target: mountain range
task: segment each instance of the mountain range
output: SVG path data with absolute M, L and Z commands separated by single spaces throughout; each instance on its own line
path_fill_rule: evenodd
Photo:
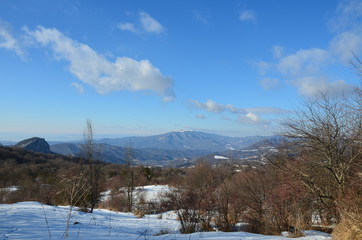
M 216 152 L 243 148 L 251 145 L 264 139 L 265 138 L 260 136 L 246 137 L 230 137 L 221 135 L 195 131 L 186 131 L 180 130 L 159 135 L 140 137 L 128 137 L 112 139 L 102 139 L 97 142 L 99 143 L 103 143 L 115 146 L 120 146 L 127 147 L 127 146 L 138 149 L 144 149 L 151 148 L 155 149 L 176 150 L 184 151 L 191 150 L 198 150 L 210 152 Z
M 256 136 L 246 137 L 230 137 L 216 134 L 194 131 L 176 131 L 158 135 L 142 137 L 107 138 L 96 140 L 95 151 L 99 153 L 96 158 L 103 161 L 113 163 L 125 163 L 126 149 L 132 149 L 132 154 L 135 164 L 166 166 L 185 166 L 196 161 L 200 158 L 209 161 L 220 161 L 229 159 L 238 160 L 242 159 L 246 160 L 258 160 L 260 156 L 256 149 L 267 146 L 266 142 L 276 141 L 277 136 L 267 137 Z M 31 138 L 20 142 L 15 145 L 17 147 L 22 147 L 30 150 L 37 151 L 35 145 L 39 147 L 38 151 L 45 153 L 55 153 L 70 156 L 81 156 L 83 145 L 80 143 L 63 143 L 51 144 L 48 150 L 46 140 L 39 138 Z M 272 146 L 266 147 L 272 149 Z

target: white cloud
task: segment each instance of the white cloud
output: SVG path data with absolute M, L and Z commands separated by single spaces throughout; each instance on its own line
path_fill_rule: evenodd
M 119 29 L 126 31 L 130 31 L 132 32 L 137 33 L 136 26 L 135 28 L 134 24 L 130 23 L 120 23 L 118 27 L 119 27 Z
M 87 45 L 73 40 L 67 37 L 56 29 L 45 28 L 39 25 L 36 30 L 32 31 L 25 29 L 28 36 L 43 47 L 49 47 L 54 53 L 54 57 L 59 60 L 64 60 L 69 61 L 69 71 L 73 74 L 80 80 L 85 83 L 89 84 L 95 88 L 98 93 L 102 94 L 106 94 L 112 91 L 130 90 L 134 91 L 149 90 L 155 92 L 164 97 L 166 101 L 172 99 L 174 95 L 171 88 L 173 84 L 172 79 L 163 75 L 158 68 L 154 67 L 149 60 L 143 60 L 139 61 L 126 57 L 119 57 L 112 63 Z
M 262 119 L 256 114 L 252 112 L 248 112 L 247 114 L 240 115 L 238 119 L 237 118 L 237 122 L 244 124 L 262 125 L 266 125 L 270 122 Z
M 255 122 L 259 121 L 259 117 L 254 113 L 250 112 L 245 115 L 245 116 L 252 121 Z
M 272 66 L 270 63 L 263 61 L 258 61 L 260 62 L 256 62 L 255 65 L 258 69 L 260 75 L 265 75 L 266 73 Z
M 7 27 L 8 24 L 2 21 L 0 21 L 0 48 L 3 48 L 8 50 L 13 51 L 19 56 L 22 58 L 26 57 L 25 56 L 25 54 L 20 44 L 16 38 L 14 38 L 10 32 L 8 25 Z
M 226 110 L 227 107 L 225 105 L 219 104 L 214 101 L 210 99 L 203 103 L 202 103 L 198 101 L 194 100 L 190 100 L 190 101 L 193 105 L 194 106 L 201 109 L 205 110 L 209 112 L 220 113 Z
M 267 107 L 258 107 L 254 108 L 245 108 L 246 113 L 247 112 L 251 112 L 259 114 L 279 114 L 289 112 L 289 110 L 279 109 L 281 108 Z
M 70 84 L 72 85 L 70 86 L 73 86 L 79 93 L 83 94 L 84 93 L 84 89 L 83 86 L 75 82 L 74 82 Z
M 342 29 L 349 28 L 358 28 L 359 25 L 360 27 L 360 20 L 362 16 L 362 1 L 358 0 L 343 0 L 345 1 L 340 1 L 340 2 L 336 10 L 336 17 L 335 17 L 330 21 L 330 25 L 332 29 L 332 30 L 337 31 L 344 30 Z
M 272 48 L 273 57 L 277 59 L 279 59 L 283 56 L 284 52 L 284 48 L 280 46 L 276 45 L 275 44 Z
M 358 0 L 345 0 L 340 2 L 336 11 L 336 14 L 330 22 L 331 29 L 336 32 L 336 36 L 332 40 L 330 43 L 330 50 L 333 54 L 337 56 L 342 63 L 349 63 L 353 57 L 353 53 L 359 55 L 362 51 L 362 1 Z
M 349 63 L 353 57 L 353 53 L 358 54 L 362 49 L 362 31 L 357 32 L 351 31 L 346 31 L 334 37 L 330 44 L 330 48 L 331 52 L 339 58 L 341 62 L 345 63 Z
M 191 103 L 196 107 L 204 110 L 209 112 L 220 113 L 226 111 L 228 111 L 232 113 L 243 113 L 245 112 L 244 109 L 234 107 L 232 104 L 228 104 L 224 105 L 225 104 L 219 104 L 214 101 L 210 99 L 203 103 L 199 102 L 195 100 L 190 100 Z
M 279 84 L 279 80 L 275 78 L 262 78 L 264 79 L 260 80 L 260 84 L 265 90 L 269 90 L 277 88 Z
M 139 23 L 137 24 L 127 22 L 125 23 L 120 23 L 117 27 L 121 30 L 127 31 L 130 31 L 134 33 L 154 33 L 158 34 L 164 31 L 164 27 L 154 18 L 150 16 L 147 12 L 141 11 L 139 12 L 138 13 L 138 19 Z
M 206 111 L 216 113 L 221 113 L 227 111 L 234 114 L 246 114 L 250 112 L 254 113 L 263 114 L 277 114 L 282 113 L 288 111 L 279 108 L 267 107 L 244 108 L 238 108 L 231 104 L 220 104 L 210 99 L 204 103 L 194 100 L 190 100 L 190 102 L 193 106 Z
M 295 80 L 294 80 L 293 84 L 298 88 L 299 93 L 305 96 L 312 97 L 313 97 L 317 96 L 321 94 L 325 94 L 333 96 L 343 94 L 347 94 L 351 93 L 354 89 L 353 86 L 349 85 L 349 84 L 342 80 L 339 80 L 331 82 L 327 82 L 325 78 L 321 77 L 309 76 L 304 76 L 306 77 L 301 77 Z
M 164 29 L 162 25 L 155 19 L 153 18 L 147 13 L 143 11 L 142 11 L 140 12 L 139 13 L 140 19 L 139 19 L 142 25 L 143 29 L 147 32 L 157 33 L 161 33 Z
M 175 95 L 174 95 L 173 91 L 167 91 L 165 95 L 162 99 L 163 102 L 170 102 L 174 100 L 175 99 Z
M 339 52 L 343 55 L 346 45 L 341 44 L 337 43 L 331 45 L 335 52 L 316 48 L 308 49 L 304 50 L 300 50 L 293 54 L 281 58 L 277 65 L 277 70 L 288 79 L 291 84 L 297 88 L 298 92 L 302 95 L 311 97 L 312 96 L 317 96 L 321 94 L 336 95 L 350 93 L 353 88 L 353 86 L 342 80 L 328 81 L 328 80 L 322 70 L 324 66 L 328 66 L 332 61 L 335 53 Z
M 316 48 L 311 48 L 313 49 L 300 50 L 293 54 L 281 58 L 276 68 L 282 73 L 288 75 L 298 75 L 305 72 L 312 73 L 318 71 L 321 64 L 325 62 L 330 59 L 330 55 L 328 51 L 322 49 Z
M 214 101 L 209 99 L 204 103 L 194 100 L 189 100 L 192 106 L 206 111 L 215 113 L 220 114 L 224 112 L 227 112 L 238 115 L 236 122 L 244 124 L 263 125 L 267 125 L 272 121 L 263 120 L 260 115 L 269 114 L 276 115 L 289 112 L 289 111 L 278 108 L 268 107 L 243 108 L 238 108 L 231 104 L 219 104 Z M 220 116 L 220 120 L 233 121 L 230 117 Z M 203 115 L 200 114 L 195 117 L 203 119 Z
M 203 24 L 208 24 L 208 19 L 205 17 L 203 13 L 197 10 L 193 10 L 193 13 L 196 19 Z
M 256 15 L 254 11 L 252 10 L 245 10 L 241 12 L 239 16 L 240 21 L 256 21 Z
M 230 112 L 233 113 L 237 114 L 239 113 L 243 113 L 246 111 L 242 108 L 237 108 L 232 105 L 233 104 L 227 104 L 226 106 L 225 104 L 225 109 Z
M 272 47 L 272 51 L 275 62 L 261 62 L 259 69 L 259 74 L 264 78 L 259 82 L 263 88 L 269 90 L 278 84 L 278 79 L 267 77 L 267 72 L 276 70 L 280 75 L 279 79 L 285 79 L 288 83 L 297 88 L 298 92 L 302 95 L 307 96 L 314 96 L 322 93 L 332 95 L 347 94 L 352 91 L 353 86 L 345 81 L 340 79 L 331 79 L 326 77 L 325 69 L 332 67 L 336 62 L 349 63 L 353 58 L 353 54 L 360 55 L 362 51 L 362 2 L 359 0 L 342 0 L 337 9 L 336 14 L 329 23 L 333 30 L 335 35 L 329 43 L 329 47 L 325 49 L 317 48 L 301 49 L 291 54 L 285 54 L 282 46 L 276 45 Z

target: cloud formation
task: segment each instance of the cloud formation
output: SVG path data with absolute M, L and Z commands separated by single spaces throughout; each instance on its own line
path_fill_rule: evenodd
M 304 76 L 298 78 L 293 81 L 293 85 L 297 86 L 298 91 L 301 95 L 308 96 L 317 96 L 321 94 L 325 95 L 334 96 L 352 93 L 355 87 L 347 83 L 343 80 L 339 80 L 328 82 L 325 77 L 321 76 L 322 77 L 314 76 Z
M 323 69 L 333 63 L 333 58 L 337 57 L 331 49 L 326 50 L 318 48 L 312 48 L 310 49 L 302 49 L 292 54 L 281 56 L 275 64 L 271 64 L 278 73 L 281 74 L 282 78 L 287 79 L 287 83 L 288 83 L 297 88 L 298 91 L 301 95 L 311 97 L 320 95 L 320 93 L 334 95 L 350 93 L 354 87 L 341 79 L 335 80 L 331 80 L 327 78 L 323 71 Z M 264 89 L 269 90 L 273 88 L 279 84 L 278 79 L 265 77 L 259 82 Z M 345 52 L 342 49 L 340 53 Z
M 135 24 L 129 23 L 120 23 L 118 27 L 122 30 L 129 31 L 136 33 L 137 33 L 137 30 L 135 26 L 133 25 Z
M 203 13 L 199 11 L 194 9 L 193 12 L 194 15 L 197 21 L 201 22 L 203 24 L 208 24 L 208 20 L 207 18 Z
M 209 112 L 219 113 L 225 111 L 225 106 L 217 103 L 210 99 L 203 103 L 199 102 L 195 100 L 190 100 L 194 105 L 195 106 L 201 109 L 203 109 Z
M 277 69 L 282 73 L 286 75 L 299 75 L 305 73 L 306 71 L 309 73 L 314 73 L 318 71 L 321 65 L 325 62 L 330 58 L 328 51 L 317 48 L 312 48 L 314 49 L 300 50 L 293 54 L 286 56 L 282 57 L 277 65 Z
M 253 64 L 258 68 L 260 76 L 261 75 L 265 75 L 267 72 L 272 66 L 270 63 L 263 61 L 259 61 L 261 62 L 257 62 Z
M 239 20 L 243 22 L 246 21 L 254 21 L 252 22 L 256 21 L 256 15 L 254 11 L 252 10 L 244 10 L 240 13 L 239 18 Z
M 332 54 L 339 58 L 340 61 L 344 63 L 349 63 L 350 60 L 354 57 L 352 53 L 358 53 L 362 51 L 362 30 L 358 30 L 360 31 L 346 31 L 341 33 L 334 37 L 332 41 L 330 43 L 330 50 Z
M 161 33 L 164 29 L 162 25 L 155 19 L 151 17 L 148 13 L 141 11 L 139 14 L 140 18 L 139 18 L 143 28 L 146 32 L 157 33 Z
M 74 82 L 70 84 L 72 85 L 70 86 L 73 86 L 79 93 L 83 94 L 84 92 L 84 90 L 83 86 L 78 83 Z
M 129 31 L 130 31 L 134 33 L 145 33 L 143 32 L 159 34 L 164 31 L 164 27 L 155 19 L 148 14 L 147 12 L 141 11 L 139 12 L 138 13 L 138 19 L 139 23 L 136 25 L 137 24 L 126 22 L 128 23 L 120 23 L 118 26 L 120 30 Z
M 209 112 L 219 114 L 226 112 L 238 115 L 237 122 L 245 124 L 265 124 L 270 122 L 263 119 L 260 115 L 269 114 L 280 114 L 285 113 L 289 111 L 278 108 L 267 107 L 251 108 L 238 108 L 231 104 L 220 104 L 210 99 L 203 103 L 196 100 L 190 100 L 191 107 L 194 107 Z M 231 120 L 230 118 L 222 116 L 221 118 L 224 120 Z
M 210 112 L 217 113 L 228 112 L 236 114 L 242 113 L 242 114 L 246 113 L 251 112 L 262 114 L 276 114 L 288 112 L 287 110 L 279 109 L 281 108 L 268 107 L 246 108 L 238 108 L 231 104 L 220 104 L 210 99 L 203 103 L 196 100 L 190 100 L 191 106 L 200 109 Z
M 359 0 L 343 0 L 345 1 L 340 1 L 340 2 L 336 10 L 336 16 L 330 20 L 329 25 L 332 30 L 337 32 L 339 31 L 343 31 L 347 28 L 351 29 L 355 29 L 360 27 L 360 21 L 355 21 L 357 20 L 361 20 L 362 16 L 362 2 Z
M 0 48 L 3 48 L 14 52 L 23 59 L 25 56 L 25 54 L 20 44 L 15 37 L 11 36 L 13 35 L 11 34 L 7 23 L 0 20 Z
M 265 90 L 269 90 L 277 88 L 279 84 L 279 80 L 275 78 L 264 78 L 260 80 L 260 84 Z
M 277 59 L 279 59 L 283 56 L 284 52 L 284 48 L 278 45 L 274 45 L 272 48 L 273 57 Z
M 87 45 L 76 41 L 66 36 L 58 30 L 54 28 L 46 28 L 39 25 L 34 31 L 24 28 L 27 36 L 42 47 L 48 47 L 53 51 L 55 59 L 60 60 L 65 60 L 69 62 L 69 71 L 77 77 L 81 81 L 94 87 L 99 94 L 106 94 L 112 91 L 120 91 L 125 90 L 138 91 L 147 90 L 155 92 L 164 97 L 165 102 L 173 99 L 174 95 L 172 89 L 173 83 L 171 78 L 163 75 L 158 68 L 154 67 L 149 60 L 145 60 L 137 61 L 131 58 L 125 57 L 119 57 L 112 63 L 102 55 L 98 53 Z
M 244 124 L 261 125 L 266 125 L 270 123 L 270 121 L 264 120 L 260 118 L 260 116 L 252 112 L 248 112 L 248 113 L 241 115 L 238 117 L 237 122 Z
M 353 58 L 353 54 L 359 55 L 362 51 L 362 2 L 354 0 L 350 0 L 341 2 L 336 11 L 336 15 L 329 24 L 333 30 L 334 36 L 330 41 L 328 47 L 324 49 L 318 48 L 301 49 L 293 53 L 285 54 L 284 47 L 276 45 L 272 47 L 272 51 L 275 61 L 273 62 L 266 62 L 262 61 L 256 64 L 260 74 L 263 78 L 260 82 L 261 86 L 267 90 L 272 88 L 276 82 L 275 78 L 266 77 L 268 72 L 273 71 L 279 74 L 281 79 L 286 79 L 286 82 L 297 88 L 298 92 L 302 95 L 310 97 L 315 97 L 321 94 L 336 95 L 352 93 L 353 86 L 342 79 L 332 79 L 328 78 L 324 70 L 337 62 L 344 64 L 348 64 Z

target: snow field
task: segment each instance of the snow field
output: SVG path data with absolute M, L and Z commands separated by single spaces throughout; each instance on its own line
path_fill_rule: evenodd
M 290 239 L 284 236 L 270 236 L 254 234 L 243 232 L 233 232 L 229 233 L 219 232 L 202 232 L 190 234 L 179 234 L 180 225 L 174 212 L 168 212 L 161 214 L 146 215 L 142 218 L 139 218 L 130 213 L 115 212 L 103 209 L 95 209 L 93 213 L 86 213 L 79 211 L 75 208 L 72 209 L 67 238 L 65 233 L 66 231 L 67 220 L 70 213 L 70 206 L 52 206 L 46 205 L 36 202 L 20 202 L 13 204 L 0 204 L 0 240 L 21 239 L 96 239 L 103 240 L 107 239 L 128 240 L 175 240 L 203 239 L 208 240 L 285 240 Z M 157 199 L 159 193 L 167 190 L 169 186 L 156 185 L 140 187 L 136 190 L 143 192 L 146 200 L 148 201 Z M 302 240 L 331 240 L 331 236 L 325 233 L 314 231 L 305 231 L 306 237 L 296 238 Z

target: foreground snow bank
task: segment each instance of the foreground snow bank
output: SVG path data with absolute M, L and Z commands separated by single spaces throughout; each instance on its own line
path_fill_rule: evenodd
M 175 219 L 174 214 L 166 213 L 161 217 L 158 215 L 147 215 L 143 218 L 138 218 L 131 214 L 127 213 L 119 213 L 107 210 L 95 209 L 93 214 L 74 211 L 72 213 L 69 229 L 69 234 L 68 239 L 107 239 L 130 240 L 142 239 L 157 240 L 166 239 L 171 240 L 175 239 L 182 240 L 190 239 L 223 240 L 281 240 L 287 238 L 280 236 L 269 236 L 253 234 L 242 232 L 227 233 L 219 232 L 207 232 L 182 235 L 178 234 L 179 224 Z M 66 223 L 69 212 L 69 207 L 59 207 L 46 205 L 36 202 L 22 202 L 14 204 L 0 204 L 0 240 L 11 239 L 65 239 L 65 235 Z M 298 239 L 309 240 L 324 240 L 331 239 L 330 235 L 324 233 L 313 231 L 306 231 L 306 237 Z M 168 233 L 164 235 L 159 235 L 162 233 Z

